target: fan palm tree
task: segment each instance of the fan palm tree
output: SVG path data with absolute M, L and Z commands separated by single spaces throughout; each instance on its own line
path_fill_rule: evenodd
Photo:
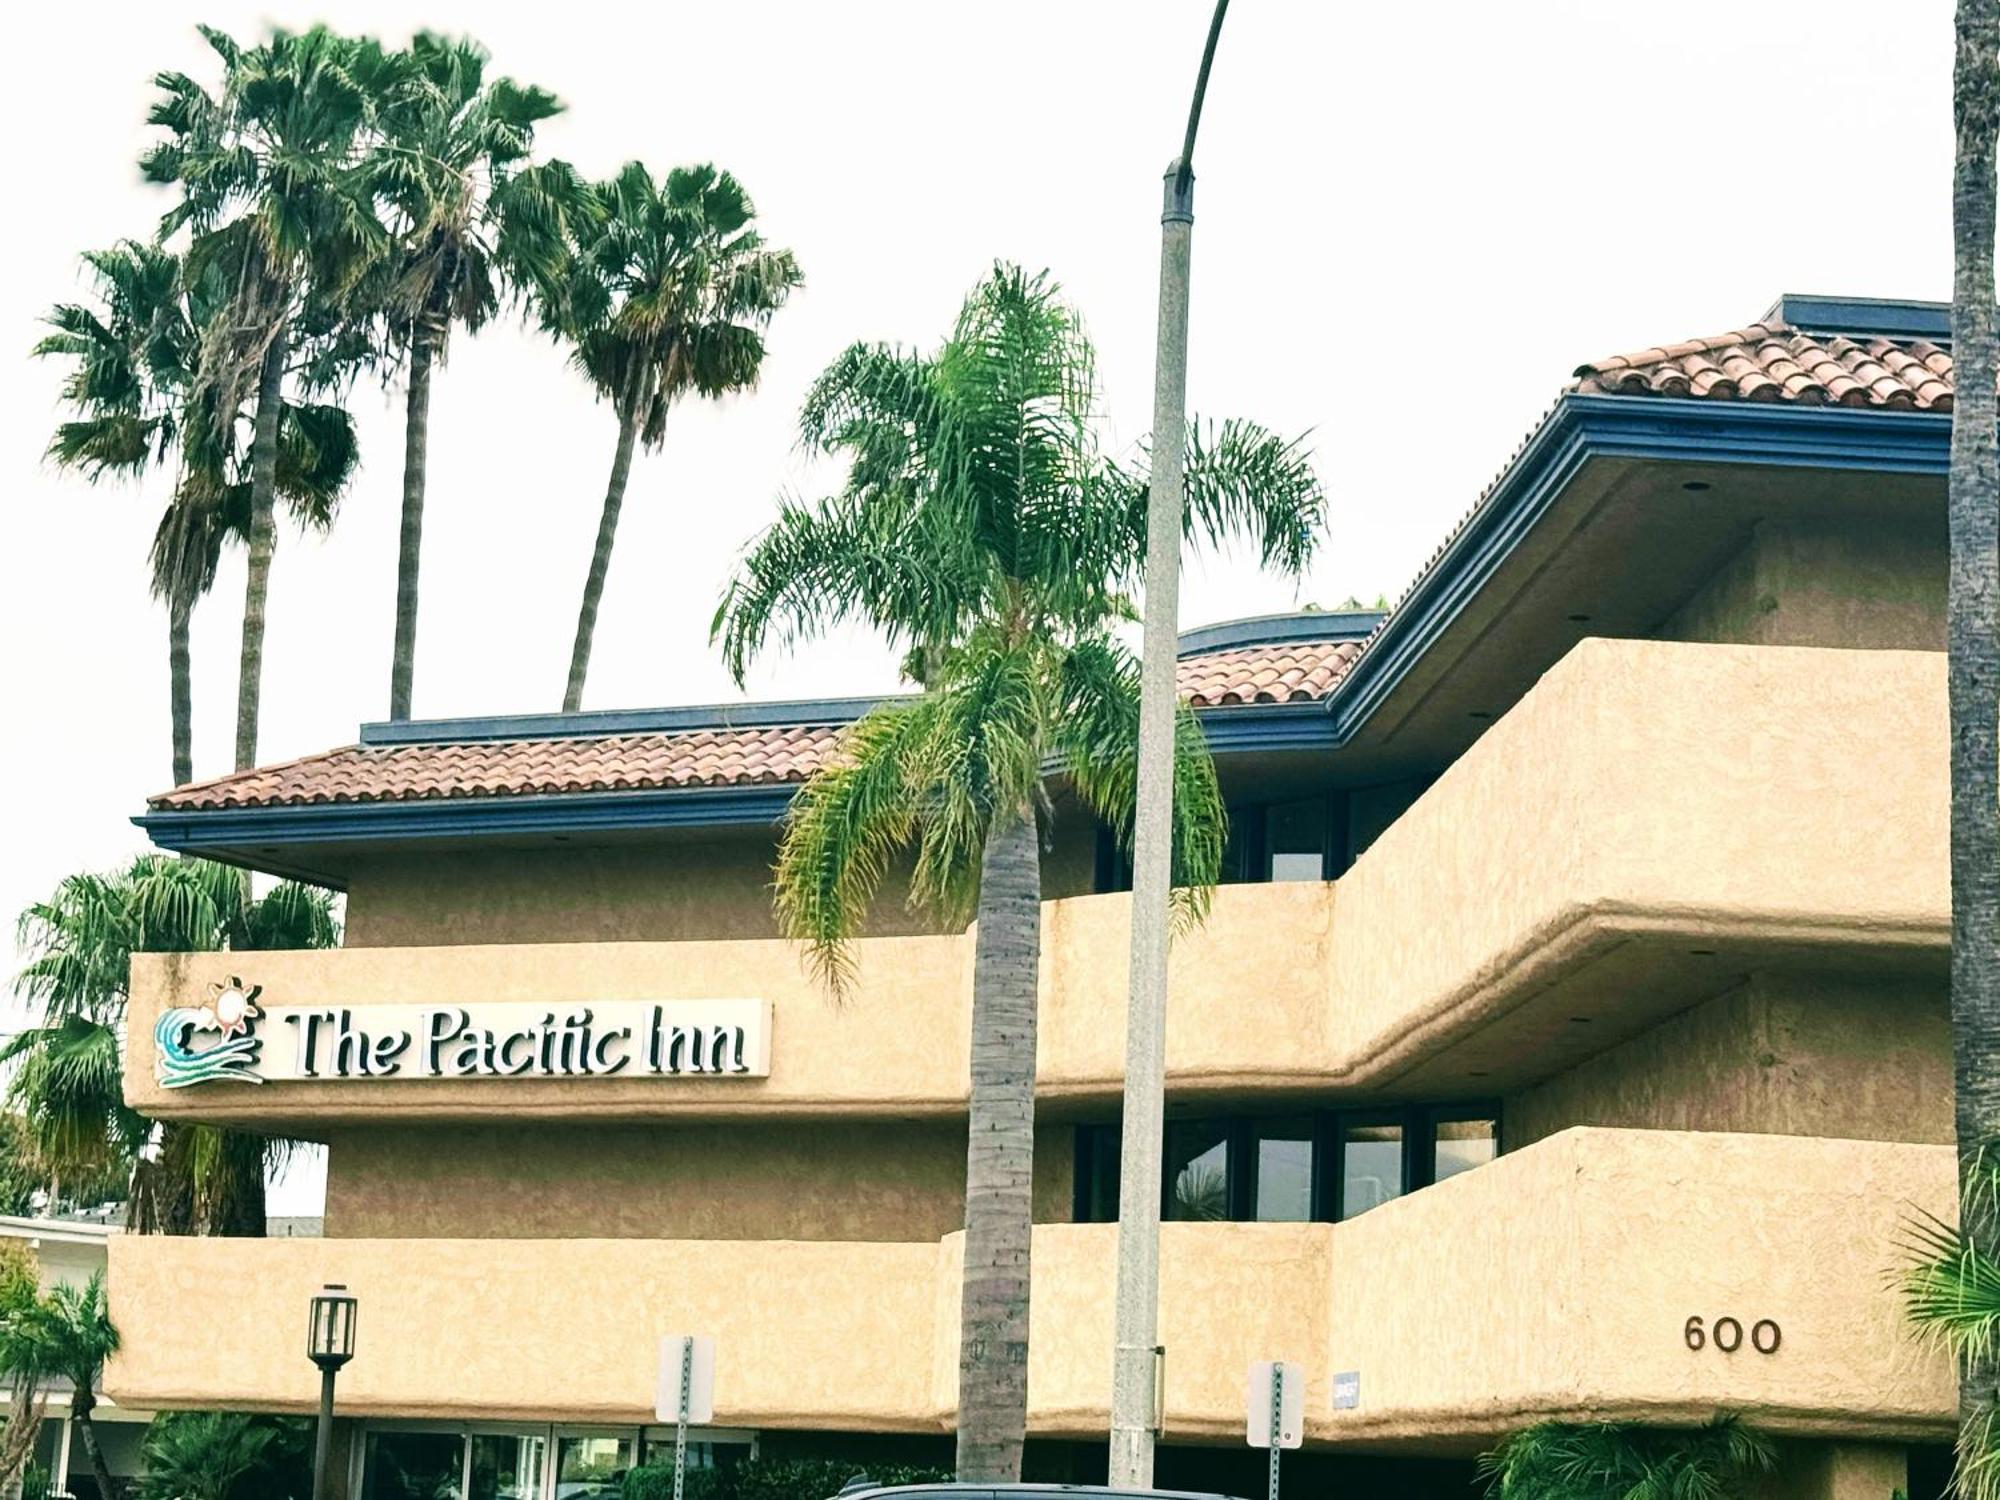
M 1138 666 L 1111 630 L 1133 613 L 1126 597 L 1144 551 L 1145 467 L 1107 463 L 1094 445 L 1094 355 L 1076 318 L 1051 281 L 1001 266 L 968 297 L 951 336 L 934 356 L 856 345 L 824 372 L 808 396 L 800 426 L 807 449 L 848 460 L 846 486 L 818 505 L 785 504 L 776 523 L 750 547 L 718 610 L 713 633 L 739 682 L 752 655 L 851 618 L 869 621 L 907 650 L 906 671 L 924 691 L 869 713 L 846 734 L 841 758 L 800 789 L 780 845 L 775 896 L 783 930 L 807 943 L 814 970 L 839 994 L 855 979 L 850 944 L 892 859 L 914 850 L 911 900 L 948 924 L 976 917 L 957 1466 L 962 1480 L 1018 1479 L 1024 1429 L 1040 897 L 1039 824 L 1049 816 L 1052 771 L 1102 820 L 1128 835 L 1134 812 Z M 1325 502 L 1303 453 L 1245 424 L 1228 424 L 1195 446 L 1188 468 L 1190 533 L 1208 541 L 1248 533 L 1271 565 L 1296 574 L 1314 551 Z M 1212 765 L 1191 715 L 1181 714 L 1175 771 L 1176 875 L 1183 918 L 1199 916 L 1220 867 L 1226 821 Z
M 83 1286 L 57 1282 L 41 1299 L 32 1317 L 45 1352 L 45 1364 L 52 1374 L 70 1381 L 69 1415 L 79 1434 L 103 1500 L 114 1500 L 122 1492 L 107 1467 L 92 1418 L 98 1401 L 96 1393 L 105 1361 L 119 1349 L 119 1335 L 107 1312 L 103 1273 L 99 1271 Z
M 1760 1482 L 1775 1466 L 1776 1450 L 1771 1441 L 1727 1414 L 1694 1431 L 1649 1428 L 1626 1424 L 1586 1424 L 1542 1423 L 1518 1433 L 1478 1461 L 1494 1500 L 1745 1500 L 1761 1491 Z
M 193 780 L 190 629 L 193 606 L 212 588 L 224 544 L 245 538 L 249 489 L 234 436 L 212 413 L 197 409 L 201 330 L 223 298 L 213 273 L 190 284 L 180 257 L 161 247 L 129 240 L 83 257 L 96 282 L 97 304 L 60 303 L 45 320 L 53 331 L 35 345 L 33 354 L 72 362 L 61 391 L 73 414 L 59 424 L 47 451 L 52 460 L 91 479 L 138 476 L 148 468 L 174 462 L 177 474 L 150 548 L 152 592 L 167 605 L 173 784 Z M 325 528 L 355 466 L 356 446 L 351 419 L 341 407 L 285 402 L 280 417 L 277 487 L 291 514 L 303 526 Z
M 329 894 L 294 882 L 283 882 L 252 901 L 244 871 L 206 861 L 145 856 L 115 875 L 74 874 L 21 915 L 16 942 L 29 957 L 15 982 L 16 993 L 39 1012 L 39 1024 L 19 1032 L 0 1051 L 0 1063 L 15 1063 L 7 1100 L 24 1115 L 39 1156 L 53 1173 L 87 1173 L 121 1163 L 132 1170 L 132 1220 L 136 1229 L 245 1235 L 262 1234 L 264 1165 L 286 1145 L 203 1126 L 169 1126 L 154 1141 L 152 1124 L 123 1102 L 120 1038 L 125 1019 L 132 953 L 330 947 L 338 940 Z
M 2000 443 L 1996 443 L 2000 354 L 1995 311 L 1996 152 L 2000 152 L 2000 0 L 1958 0 L 1954 92 L 1956 142 L 1953 187 L 1954 261 L 1952 323 L 1955 390 L 1948 489 L 1948 680 L 1951 756 L 1950 857 L 1952 924 L 1950 984 L 1962 1235 L 1968 1247 L 1990 1264 L 2000 1257 L 2000 1202 L 1985 1181 L 1988 1161 L 2000 1152 Z M 2000 1442 L 2000 1352 L 1990 1338 L 1962 1342 L 1959 1414 L 1962 1494 L 1968 1465 L 1983 1464 Z M 1991 1468 L 1977 1468 L 1982 1495 L 2000 1492 Z
M 361 162 L 378 95 L 393 74 L 378 43 L 343 38 L 320 26 L 300 34 L 276 30 L 265 43 L 246 49 L 215 28 L 200 30 L 223 64 L 223 86 L 213 96 L 185 73 L 162 72 L 149 122 L 167 132 L 140 160 L 146 180 L 179 188 L 179 200 L 160 222 L 162 242 L 189 230 L 188 273 L 195 280 L 214 272 L 229 292 L 200 330 L 197 395 L 225 434 L 246 407 L 252 416 L 248 460 L 248 562 L 239 671 L 235 765 L 245 769 L 256 761 L 266 607 L 275 534 L 281 416 L 297 340 L 318 335 L 326 349 L 339 349 L 345 301 L 386 247 L 386 233 L 373 215 Z M 326 355 L 309 362 L 308 374 L 329 375 Z
M 595 212 L 583 226 L 570 274 L 541 298 L 545 327 L 574 346 L 572 360 L 614 409 L 619 433 L 579 612 L 564 698 L 565 712 L 580 709 L 596 623 L 636 444 L 656 449 L 664 442 L 667 412 L 684 395 L 716 398 L 755 387 L 765 352 L 763 331 L 803 278 L 791 251 L 768 248 L 754 227 L 755 209 L 736 178 L 709 165 L 673 169 L 660 183 L 636 160 L 592 190 Z
M 562 162 L 528 165 L 535 126 L 561 112 L 563 105 L 544 89 L 485 77 L 488 54 L 475 42 L 421 31 L 396 59 L 377 112 L 381 135 L 363 164 L 370 190 L 391 213 L 392 247 L 376 271 L 381 308 L 392 344 L 407 360 L 404 469 L 390 709 L 391 719 L 409 718 L 413 683 L 422 523 L 428 471 L 428 416 L 433 365 L 443 362 L 454 325 L 475 332 L 499 310 L 506 276 L 546 286 L 559 277 L 566 259 L 569 225 L 589 200 L 573 170 Z

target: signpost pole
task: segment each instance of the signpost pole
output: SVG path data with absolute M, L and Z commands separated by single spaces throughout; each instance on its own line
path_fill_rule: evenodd
M 681 1366 L 675 1442 L 673 1500 L 683 1500 L 689 1407 L 692 1386 L 694 1343 L 693 1336 L 683 1336 L 681 1340 Z
M 1279 1478 L 1285 1372 L 1283 1363 L 1274 1363 L 1269 1418 L 1268 1500 L 1279 1500 Z

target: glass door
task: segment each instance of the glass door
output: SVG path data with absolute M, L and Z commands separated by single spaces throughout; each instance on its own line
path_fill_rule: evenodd
M 619 1500 L 625 1473 L 634 1463 L 636 1433 L 628 1430 L 620 1432 L 570 1433 L 557 1435 L 553 1493 L 550 1500 Z

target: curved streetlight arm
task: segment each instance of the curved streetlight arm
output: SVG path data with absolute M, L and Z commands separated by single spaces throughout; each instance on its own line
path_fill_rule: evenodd
M 1166 199 L 1162 216 L 1153 434 L 1148 501 L 1130 942 L 1112 1390 L 1108 1463 L 1109 1482 L 1122 1489 L 1152 1487 L 1155 1439 L 1162 1424 L 1163 1351 L 1158 1342 L 1158 1260 L 1162 1170 L 1166 985 L 1168 960 L 1179 567 L 1185 505 L 1186 379 L 1194 144 L 1207 82 L 1228 0 L 1217 0 L 1194 93 L 1181 155 L 1165 172 Z

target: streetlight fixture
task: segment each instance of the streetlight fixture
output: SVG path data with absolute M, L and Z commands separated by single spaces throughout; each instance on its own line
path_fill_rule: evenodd
M 1163 1351 L 1158 1345 L 1158 1249 L 1161 1200 L 1165 1013 L 1171 884 L 1173 763 L 1177 696 L 1178 576 L 1184 512 L 1185 399 L 1194 147 L 1209 71 L 1229 0 L 1218 0 L 1211 20 L 1180 154 L 1165 172 L 1144 600 L 1125 1081 L 1121 1143 L 1115 1349 L 1108 1471 L 1113 1486 L 1149 1488 L 1153 1482 L 1155 1429 L 1161 1417 Z
M 313 1480 L 313 1500 L 327 1500 L 336 1372 L 352 1358 L 354 1352 L 357 1300 L 342 1284 L 329 1284 L 311 1299 L 308 1345 L 308 1356 L 321 1372 L 322 1383 Z

